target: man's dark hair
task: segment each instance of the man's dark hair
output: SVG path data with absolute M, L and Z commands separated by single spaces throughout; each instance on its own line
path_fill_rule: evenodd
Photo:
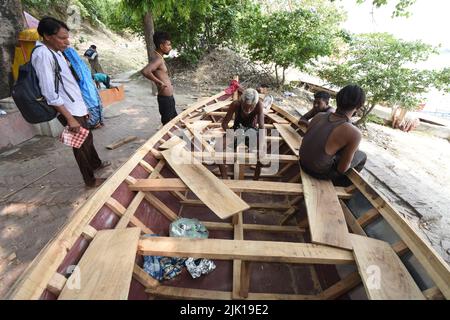
M 170 34 L 167 32 L 157 31 L 159 32 L 155 32 L 153 36 L 153 40 L 156 48 L 157 50 L 160 46 L 162 44 L 166 41 L 170 41 L 171 39 Z
M 42 37 L 45 35 L 49 36 L 51 35 L 55 35 L 61 28 L 65 28 L 67 31 L 71 31 L 70 30 L 66 24 L 66 23 L 52 17 L 44 17 L 39 22 L 37 30 L 40 36 Z
M 357 85 L 348 85 L 339 91 L 336 97 L 337 109 L 345 111 L 349 111 L 355 108 L 358 109 L 364 105 L 366 97 L 363 89 Z
M 317 99 L 321 99 L 327 102 L 328 103 L 330 99 L 330 94 L 327 92 L 323 91 L 319 91 L 314 94 L 314 98 Z
M 91 45 L 90 48 L 94 49 L 95 51 L 97 47 L 96 46 L 96 45 Z

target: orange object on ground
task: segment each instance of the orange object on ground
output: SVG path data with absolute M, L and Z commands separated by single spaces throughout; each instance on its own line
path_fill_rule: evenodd
M 113 88 L 99 91 L 100 96 L 102 101 L 103 107 L 105 107 L 114 103 L 120 101 L 124 100 L 125 96 L 124 87 L 125 86 L 121 85 L 120 86 Z

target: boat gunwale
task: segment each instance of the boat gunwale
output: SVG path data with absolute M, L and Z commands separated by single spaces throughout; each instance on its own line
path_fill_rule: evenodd
M 164 126 L 153 135 L 119 168 L 109 177 L 105 183 L 88 198 L 81 207 L 76 210 L 75 214 L 45 246 L 33 260 L 7 294 L 7 299 L 38 299 L 47 288 L 49 282 L 63 260 L 68 251 L 82 234 L 85 227 L 90 223 L 114 192 L 143 159 L 168 132 L 181 120 L 191 113 L 220 98 L 227 95 L 224 91 L 193 104 Z M 388 201 L 361 175 L 353 170 L 349 177 L 356 187 L 368 200 L 381 199 L 382 203 L 374 207 L 405 243 L 418 260 L 445 298 L 450 299 L 449 285 L 446 281 L 446 276 L 450 276 L 450 267 L 429 243 L 425 241 Z M 288 120 L 293 125 L 302 130 L 298 123 L 299 118 L 292 115 L 273 103 L 272 110 Z

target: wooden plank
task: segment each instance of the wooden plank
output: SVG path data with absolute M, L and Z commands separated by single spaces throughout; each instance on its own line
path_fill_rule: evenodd
M 130 220 L 134 215 L 139 206 L 144 198 L 145 194 L 142 192 L 138 192 L 136 196 L 135 196 L 130 204 L 120 219 L 115 228 L 118 229 L 125 228 L 129 225 Z
M 237 153 L 227 152 L 228 153 L 220 152 L 204 152 L 193 152 L 193 156 L 197 159 L 204 161 L 212 161 L 217 162 L 221 161 L 222 164 L 226 159 L 232 163 L 233 163 L 239 158 L 244 161 L 248 164 L 256 164 L 258 159 L 256 154 L 247 152 L 242 155 Z M 260 158 L 261 162 L 267 162 L 278 161 L 281 163 L 298 163 L 298 156 L 296 155 L 266 154 L 264 157 Z
M 352 234 L 350 235 L 354 251 L 355 259 L 368 297 L 373 300 L 423 300 L 424 296 L 412 277 L 395 252 L 394 252 L 389 244 L 383 241 Z
M 187 299 L 204 300 L 232 300 L 231 292 L 214 290 L 207 290 L 176 287 L 164 286 L 160 286 L 155 289 L 147 289 L 146 292 L 153 295 L 165 298 Z M 285 294 L 267 293 L 248 293 L 248 300 L 318 300 L 317 296 L 311 295 Z
M 149 179 L 164 178 L 161 174 L 160 172 L 162 168 L 165 164 L 165 160 L 160 160 L 157 165 L 155 169 L 149 164 L 146 161 L 142 160 L 141 162 L 140 160 L 140 165 L 148 172 L 150 173 Z M 182 194 L 176 191 L 171 193 L 180 200 L 186 200 L 186 197 Z
M 367 236 L 367 235 L 356 219 L 353 214 L 342 200 L 340 200 L 340 202 L 345 218 L 347 224 L 350 228 L 353 233 L 356 234 L 363 236 Z
M 91 243 L 78 264 L 80 274 L 74 273 L 68 278 L 68 283 L 74 280 L 74 277 L 81 275 L 79 281 L 80 287 L 71 288 L 66 284 L 58 298 L 60 300 L 127 300 L 130 287 L 136 253 L 140 232 L 139 228 L 128 228 L 117 230 L 107 230 L 99 231 L 94 239 Z
M 283 226 L 273 225 L 251 224 L 243 224 L 242 226 L 244 231 L 253 231 L 268 232 L 273 233 L 271 232 L 288 233 L 301 233 L 305 232 L 305 229 L 294 226 Z M 202 224 L 209 230 L 234 231 L 234 225 L 230 223 L 217 222 L 201 221 Z
M 248 203 L 249 207 L 253 209 L 257 209 L 278 210 L 286 210 L 292 207 L 292 205 L 291 204 L 287 202 L 283 203 L 271 203 L 267 202 L 269 203 Z M 205 204 L 201 201 L 200 200 L 188 199 L 189 200 L 184 200 L 180 201 L 180 204 L 188 206 L 205 206 Z
M 319 294 L 320 298 L 328 300 L 336 299 L 345 294 L 357 286 L 361 283 L 361 278 L 358 272 L 353 272 L 344 278 L 325 290 Z
M 134 264 L 133 271 L 133 277 L 139 282 L 146 288 L 155 288 L 159 286 L 160 285 L 159 281 L 150 276 L 150 275 L 141 268 L 136 264 Z
M 250 266 L 251 268 L 250 262 L 246 261 L 241 261 L 240 280 L 239 296 L 243 298 L 248 298 L 249 293 L 250 279 Z
M 206 239 L 171 238 L 167 237 L 152 237 L 150 238 L 142 238 L 139 243 L 138 252 L 141 255 L 182 256 L 187 256 L 197 258 L 204 258 L 222 260 L 229 260 L 238 259 L 248 261 L 258 261 L 284 263 L 336 264 L 350 264 L 355 262 L 351 252 L 343 249 L 335 248 L 319 245 L 303 243 L 260 241 L 238 240 Z
M 149 163 L 144 160 L 142 160 L 138 163 L 149 173 L 152 173 L 154 169 Z
M 424 291 L 423 292 L 423 293 L 427 300 L 445 300 L 445 298 L 440 290 L 437 287 L 433 287 Z
M 220 101 L 216 103 L 208 105 L 204 109 L 205 114 L 208 114 L 215 111 L 225 107 L 231 104 L 231 101 L 229 100 L 225 101 Z
M 410 251 L 408 247 L 404 241 L 401 240 L 391 246 L 394 251 L 400 256 Z
M 242 268 L 243 262 L 240 260 L 233 260 L 233 282 L 232 295 L 233 299 L 237 299 L 242 297 L 242 293 L 246 293 L 241 291 L 242 289 L 242 285 L 243 277 L 242 273 L 243 269 Z M 234 233 L 234 240 L 243 240 L 244 238 L 243 219 L 243 215 L 241 211 L 233 217 Z
M 108 148 L 106 149 L 113 150 L 129 142 L 136 140 L 138 138 L 135 136 L 128 136 L 113 143 L 105 147 Z
M 159 146 L 158 148 L 161 149 L 168 149 L 178 144 L 186 145 L 186 143 L 184 140 L 177 136 L 172 136 L 172 137 L 160 145 Z
M 370 209 L 365 213 L 358 218 L 357 221 L 360 226 L 364 228 L 366 226 L 373 222 L 378 218 L 380 217 L 380 214 L 376 208 L 371 208 L 373 209 Z
M 302 137 L 288 124 L 274 124 L 275 127 L 278 131 L 291 150 L 294 154 L 294 155 L 298 155 L 302 139 Z
M 273 121 L 275 125 L 278 124 L 288 124 L 289 122 L 289 121 L 275 113 L 266 113 L 265 116 Z
M 333 184 L 329 181 L 316 179 L 310 176 L 301 170 L 301 176 L 303 185 L 305 202 L 306 206 L 311 237 L 313 243 L 325 244 L 337 247 L 351 249 L 352 245 L 349 237 L 349 233 L 346 224 L 344 214 L 335 191 Z
M 293 125 L 297 125 L 298 127 L 298 124 L 300 117 L 297 117 L 292 115 L 288 112 L 279 106 L 275 104 L 272 104 L 272 109 L 282 116 L 290 121 Z
M 93 227 L 90 225 L 86 225 L 82 233 L 83 237 L 88 240 L 90 241 L 91 240 L 94 238 L 97 232 L 97 230 Z
M 67 281 L 66 277 L 65 277 L 61 274 L 56 272 L 50 280 L 48 284 L 47 285 L 47 290 L 57 296 L 60 294 L 64 287 Z
M 7 298 L 23 300 L 28 299 L 38 299 L 46 288 L 48 282 L 56 271 L 64 259 L 67 253 L 67 249 L 73 245 L 82 233 L 84 227 L 94 218 L 97 213 L 103 206 L 105 202 L 136 166 L 148 153 L 154 146 L 170 129 L 174 127 L 179 120 L 208 102 L 225 95 L 223 91 L 205 100 L 193 104 L 178 116 L 170 121 L 165 127 L 157 132 L 146 142 L 103 184 L 94 193 L 74 214 L 61 230 L 45 247 L 35 258 L 29 265 L 16 282 L 8 293 Z
M 362 178 L 355 170 L 351 170 L 348 176 L 361 193 L 366 197 L 373 206 L 377 208 L 383 217 L 406 244 L 422 265 L 436 285 L 447 299 L 450 299 L 450 268 L 440 255 L 433 249 L 431 245 L 418 234 L 414 229 L 386 199 L 369 183 Z
M 199 162 L 195 160 L 191 160 L 190 154 L 183 148 L 178 145 L 170 149 L 162 151 L 163 156 L 177 174 L 190 189 L 202 201 L 218 216 L 223 220 L 239 212 L 249 209 L 248 205 L 232 191 L 218 178 Z
M 266 194 L 297 195 L 303 195 L 303 188 L 301 184 L 296 183 L 261 181 L 243 180 L 222 180 L 223 183 L 234 192 Z M 167 178 L 165 179 L 136 179 L 136 183 L 129 186 L 130 190 L 137 191 L 184 191 L 189 190 L 187 186 L 181 179 L 175 178 Z M 339 198 L 346 199 L 352 195 L 345 192 L 344 188 L 340 187 L 334 187 Z
M 178 215 L 171 210 L 171 209 L 155 196 L 154 195 L 149 193 L 145 193 L 145 199 L 164 215 L 171 221 L 174 221 L 178 219 Z

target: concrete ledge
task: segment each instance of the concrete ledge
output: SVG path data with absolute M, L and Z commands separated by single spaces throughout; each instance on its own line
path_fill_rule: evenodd
M 17 111 L 17 112 L 8 113 L 8 114 L 0 117 L 0 149 L 7 148 L 14 146 L 30 139 L 37 134 L 36 130 L 33 125 L 26 122 L 22 116 L 21 113 Z

